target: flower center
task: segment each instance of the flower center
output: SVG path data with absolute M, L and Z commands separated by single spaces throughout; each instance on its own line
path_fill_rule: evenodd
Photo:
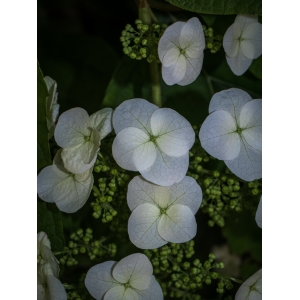
M 161 214 L 165 214 L 166 213 L 166 209 L 164 208 L 160 208 L 160 212 Z
M 242 133 L 240 132 L 244 131 L 242 129 L 238 127 L 237 129 L 237 133 L 240 134 Z
M 180 52 L 181 54 L 185 55 L 186 54 L 186 50 L 185 49 L 181 49 Z
M 125 284 L 124 285 L 125 289 L 129 288 L 131 286 L 129 285 L 131 284 L 127 283 Z
M 84 136 L 85 141 L 89 141 L 90 139 L 90 137 L 88 136 Z
M 151 135 L 150 137 L 150 141 L 154 142 L 155 144 L 156 138 L 156 137 Z

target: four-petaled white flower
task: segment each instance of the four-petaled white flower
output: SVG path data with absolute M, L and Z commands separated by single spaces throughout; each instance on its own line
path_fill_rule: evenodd
M 215 94 L 211 100 L 209 107 L 209 115 L 204 122 L 200 130 L 199 136 L 202 147 L 211 155 L 218 159 L 223 160 L 229 169 L 237 176 L 246 181 L 251 181 L 262 177 L 262 99 L 252 100 L 250 95 L 241 90 L 233 88 Z
M 52 252 L 50 242 L 45 232 L 39 232 L 37 236 L 37 254 L 38 258 L 37 269 L 37 300 L 67 300 L 67 295 L 65 290 L 61 282 L 57 278 L 59 274 L 59 264 Z
M 113 261 L 109 261 L 96 265 L 89 270 L 86 276 L 85 284 L 90 294 L 97 300 L 163 300 L 163 295 L 162 290 L 152 274 L 153 270 L 152 264 L 144 254 L 137 253 L 128 256 L 117 262 Z
M 65 168 L 61 156 L 62 149 L 60 149 L 54 158 L 53 165 L 45 167 L 39 174 L 37 180 L 37 188 L 39 197 L 46 202 L 54 202 L 61 211 L 68 213 L 73 213 L 80 209 L 86 202 L 89 196 L 93 186 L 94 180 L 92 173 L 92 168 L 81 174 L 72 174 Z
M 56 122 L 59 114 L 59 109 L 60 105 L 57 102 L 58 93 L 57 92 L 57 84 L 53 79 L 48 76 L 47 75 L 44 79 L 45 83 L 46 83 L 49 94 L 49 95 L 46 99 L 46 107 L 47 125 L 49 133 L 48 132 L 48 137 L 49 139 L 53 136 Z
M 160 185 L 168 186 L 181 181 L 187 172 L 189 161 L 189 150 L 194 143 L 195 138 L 195 134 L 189 122 L 175 111 L 168 108 L 159 108 L 143 99 L 131 99 L 123 102 L 115 111 L 113 115 L 113 123 L 114 129 L 117 135 L 113 142 L 112 149 L 113 156 L 116 161 L 122 168 L 133 171 L 139 171 L 147 180 Z
M 261 196 L 260 201 L 256 212 L 255 219 L 257 224 L 261 229 L 262 227 L 262 198 Z
M 249 15 L 237 15 L 237 16 L 234 22 L 227 30 L 224 36 L 223 41 L 223 46 L 226 53 L 226 59 L 230 67 L 234 74 L 240 76 L 248 69 L 251 64 L 253 59 L 258 58 L 262 53 L 262 25 L 258 21 L 258 17 Z
M 55 139 L 58 145 L 63 148 L 61 155 L 65 168 L 74 174 L 81 174 L 92 168 L 96 160 L 98 151 L 100 146 L 100 140 L 112 131 L 112 114 L 113 110 L 110 108 L 105 108 L 93 114 L 89 117 L 88 113 L 83 108 L 74 108 L 65 112 L 59 117 L 54 134 Z
M 201 23 L 198 18 L 194 17 L 186 22 L 176 22 L 167 28 L 161 38 L 158 45 L 158 52 L 159 58 L 162 64 L 162 75 L 163 79 L 167 85 L 172 85 L 177 84 L 183 86 L 192 83 L 198 76 L 201 70 L 204 56 L 203 51 L 205 47 L 205 39 Z
M 202 192 L 200 187 L 195 180 L 191 177 L 186 176 L 182 181 L 169 187 L 155 185 L 145 180 L 140 176 L 135 176 L 128 186 L 127 202 L 129 207 L 132 212 L 128 222 L 128 231 L 131 242 L 136 246 L 143 249 L 153 249 L 164 245 L 169 242 L 176 243 L 183 243 L 188 241 L 195 237 L 197 229 L 196 221 L 194 216 L 198 210 L 202 201 Z
M 241 285 L 236 294 L 235 299 L 236 300 L 261 300 L 262 298 L 262 269 L 258 271 L 250 277 Z

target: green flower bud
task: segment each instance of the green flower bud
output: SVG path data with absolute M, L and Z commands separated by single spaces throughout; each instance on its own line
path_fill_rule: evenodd
M 217 288 L 216 290 L 218 294 L 219 292 L 221 295 L 224 291 L 225 290 L 221 288 Z
M 211 284 L 211 278 L 210 277 L 206 277 L 205 282 L 207 284 Z
M 210 42 L 207 43 L 207 48 L 210 49 L 214 48 L 213 47 L 213 44 Z
M 106 220 L 108 221 L 112 221 L 113 218 L 112 215 L 106 215 Z
M 127 33 L 124 29 L 122 32 L 122 36 L 124 37 L 127 36 Z
M 257 195 L 259 192 L 260 191 L 256 188 L 254 188 L 253 190 L 252 188 L 252 193 L 253 195 Z
M 141 24 L 137 24 L 137 29 L 140 30 L 142 29 L 143 25 Z
M 149 26 L 147 25 L 143 25 L 142 28 L 143 31 L 147 31 L 149 28 Z
M 208 222 L 208 226 L 211 227 L 213 227 L 215 223 L 214 222 L 213 220 L 209 220 Z
M 233 188 L 234 191 L 239 191 L 240 190 L 240 186 L 238 185 L 234 185 Z
M 81 253 L 86 253 L 86 249 L 83 245 L 82 248 L 81 246 L 79 250 L 80 252 Z
M 101 171 L 101 166 L 95 166 L 94 169 L 95 172 L 98 173 Z
M 140 38 L 136 37 L 134 40 L 135 45 L 136 44 L 139 44 L 140 40 Z
M 100 216 L 101 215 L 97 212 L 95 212 L 91 215 L 96 219 L 98 219 Z
M 145 39 L 142 40 L 142 45 L 146 46 L 145 45 L 147 44 L 147 40 Z
M 188 269 L 190 267 L 190 263 L 189 262 L 185 262 L 183 265 L 184 270 L 185 269 Z
M 193 263 L 196 267 L 200 267 L 201 264 L 199 259 L 195 259 L 193 262 Z
M 224 263 L 222 262 L 219 263 L 219 268 L 224 268 Z
M 225 287 L 227 288 L 225 289 L 231 290 L 233 288 L 233 284 L 230 282 L 228 283 L 227 283 Z
M 215 272 L 213 272 L 212 271 L 211 276 L 213 279 L 217 279 L 219 276 L 219 274 Z
M 233 185 L 234 184 L 234 180 L 232 179 L 228 179 L 227 181 L 228 185 Z
M 219 177 L 220 175 L 221 174 L 217 171 L 214 171 L 213 174 L 214 177 Z
M 77 255 L 79 253 L 77 249 L 73 249 L 72 253 L 75 255 Z
M 213 37 L 213 32 L 208 32 L 207 36 L 211 38 Z
M 135 19 L 135 24 L 142 24 L 142 21 L 138 19 L 136 21 Z

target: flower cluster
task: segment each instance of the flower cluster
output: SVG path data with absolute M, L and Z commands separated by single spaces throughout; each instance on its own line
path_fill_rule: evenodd
M 53 161 L 53 165 L 45 167 L 39 174 L 37 180 L 38 194 L 41 199 L 47 202 L 55 202 L 58 208 L 63 212 L 72 213 L 78 210 L 84 205 L 88 198 L 92 189 L 94 180 L 92 172 L 99 148 L 101 139 L 111 132 L 112 128 L 112 109 L 108 108 L 103 109 L 95 113 L 89 117 L 86 111 L 81 108 L 74 108 L 63 113 L 59 119 L 54 134 L 57 144 L 63 148 L 58 151 Z
M 261 178 L 262 174 L 261 166 L 262 156 L 262 142 L 261 138 L 262 126 L 262 103 L 261 99 L 252 100 L 250 95 L 241 90 L 233 88 L 215 94 L 211 100 L 209 107 L 209 111 L 210 115 L 206 118 L 199 132 L 199 136 L 202 147 L 211 155 L 218 159 L 223 160 L 229 169 L 237 176 L 246 181 L 250 181 Z
M 152 274 L 153 270 L 152 264 L 144 254 L 137 253 L 128 256 L 117 262 L 113 261 L 109 261 L 93 266 L 88 272 L 85 280 L 85 284 L 88 290 L 93 297 L 98 300 L 111 300 L 126 299 L 137 300 L 141 299 L 154 300 L 163 300 L 163 294 L 161 288 Z
M 204 56 L 203 51 L 205 47 L 205 39 L 202 26 L 198 18 L 194 17 L 186 22 L 177 22 L 168 27 L 161 38 L 158 45 L 158 52 L 159 58 L 162 64 L 162 75 L 163 79 L 167 85 L 172 85 L 176 84 L 184 86 L 193 82 L 198 76 L 201 70 Z
M 182 180 L 187 172 L 189 161 L 189 150 L 193 145 L 195 138 L 194 132 L 189 122 L 175 111 L 168 108 L 159 108 L 143 99 L 133 99 L 125 101 L 119 106 L 116 109 L 113 116 L 113 126 L 117 135 L 113 143 L 112 150 L 112 154 L 118 165 L 127 170 L 135 171 L 139 171 L 145 179 L 156 184 L 164 186 L 169 186 Z
M 39 232 L 37 235 L 37 300 L 54 299 L 67 300 L 67 295 L 65 290 L 61 282 L 57 279 L 59 274 L 59 264 L 52 252 L 50 242 L 45 232 Z
M 248 69 L 251 64 L 253 59 L 258 58 L 262 53 L 262 25 L 258 21 L 258 17 L 249 15 L 237 15 L 237 16 L 233 24 L 228 28 L 224 36 L 223 42 L 223 46 L 226 53 L 226 59 L 230 67 L 234 74 L 240 76 Z

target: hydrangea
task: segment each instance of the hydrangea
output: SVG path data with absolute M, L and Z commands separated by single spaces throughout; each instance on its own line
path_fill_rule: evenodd
M 255 219 L 257 224 L 261 229 L 262 227 L 262 198 L 261 196 L 260 201 L 256 212 Z
M 59 274 L 59 264 L 52 252 L 50 242 L 45 232 L 39 232 L 37 236 L 37 254 L 38 258 L 37 269 L 37 300 L 67 300 L 67 295 L 65 290 L 61 282 L 57 278 Z
M 262 270 L 260 269 L 243 283 L 238 290 L 235 297 L 235 300 L 261 300 L 262 298 Z
M 258 99 L 252 100 L 250 95 L 239 89 L 233 88 L 215 94 L 211 100 L 209 107 L 209 111 L 210 115 L 206 118 L 200 130 L 199 136 L 202 147 L 211 155 L 220 160 L 223 160 L 229 169 L 237 176 L 246 181 L 262 178 L 262 100 Z
M 131 181 L 128 186 L 127 202 L 129 207 L 132 212 L 128 222 L 128 231 L 131 242 L 136 246 L 143 249 L 153 249 L 164 245 L 169 242 L 176 243 L 183 243 L 188 241 L 195 237 L 197 230 L 197 224 L 194 216 L 198 210 L 202 201 L 202 192 L 200 187 L 195 180 L 191 177 L 186 176 L 182 181 L 169 187 L 155 185 L 145 180 L 140 176 L 136 176 Z
M 172 85 L 177 84 L 183 86 L 192 83 L 198 76 L 201 70 L 204 56 L 203 51 L 205 47 L 205 39 L 201 23 L 198 18 L 194 17 L 185 22 L 176 22 L 167 28 L 161 38 L 158 45 L 158 52 L 159 58 L 162 64 L 162 75 L 163 79 L 167 85 Z
M 169 186 L 182 180 L 187 171 L 189 163 L 189 150 L 192 146 L 195 139 L 195 135 L 193 129 L 188 121 L 174 110 L 167 108 L 160 109 L 156 106 L 143 99 L 131 99 L 123 102 L 115 111 L 113 115 L 113 123 L 114 129 L 117 135 L 113 143 L 112 148 L 113 157 L 122 168 L 133 171 L 139 171 L 147 180 L 160 185 Z
M 153 272 L 153 268 L 148 258 L 143 254 L 136 253 L 128 256 L 117 262 L 113 261 L 109 261 L 96 265 L 89 270 L 86 276 L 85 283 L 88 290 L 93 297 L 98 300 L 163 300 L 163 295 L 162 290 L 152 274 Z
M 49 95 L 46 99 L 46 106 L 47 124 L 48 132 L 49 130 L 48 137 L 49 139 L 53 136 L 56 122 L 59 114 L 59 109 L 60 105 L 57 102 L 58 95 L 57 90 L 57 84 L 53 79 L 48 76 L 47 75 L 44 79 L 45 83 L 46 83 L 49 94 Z
M 95 163 L 100 144 L 100 140 L 112 131 L 112 114 L 113 110 L 110 108 L 105 108 L 93 114 L 89 117 L 88 113 L 83 108 L 74 108 L 65 112 L 59 117 L 54 134 L 55 139 L 58 145 L 63 148 L 61 155 L 65 168 L 74 174 L 80 174 L 85 172 L 91 168 Z
M 37 180 L 37 188 L 39 197 L 43 200 L 50 203 L 54 202 L 61 211 L 68 213 L 72 213 L 77 211 L 84 205 L 88 198 L 92 189 L 94 181 L 92 173 L 92 168 L 81 174 L 72 174 L 65 168 L 61 156 L 62 149 L 60 149 L 54 158 L 53 165 L 45 167 L 39 174 Z
M 237 15 L 237 16 L 234 22 L 227 30 L 224 36 L 223 41 L 223 46 L 226 53 L 226 59 L 230 67 L 234 74 L 240 76 L 248 69 L 251 64 L 253 59 L 258 58 L 262 53 L 262 25 L 258 21 L 258 17 L 249 15 Z

